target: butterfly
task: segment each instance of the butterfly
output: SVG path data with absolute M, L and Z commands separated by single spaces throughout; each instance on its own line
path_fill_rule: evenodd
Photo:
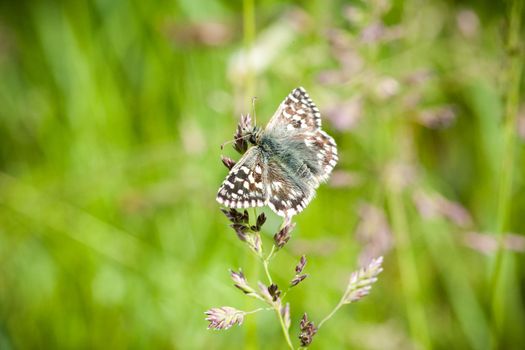
M 326 181 L 338 161 L 337 146 L 333 138 L 321 129 L 321 114 L 303 87 L 297 87 L 286 97 L 264 129 L 256 126 L 245 134 L 252 145 L 230 171 L 218 191 L 216 199 L 218 203 L 230 208 L 241 208 L 269 206 L 277 215 L 289 218 L 305 209 L 314 196 L 316 190 L 321 183 Z

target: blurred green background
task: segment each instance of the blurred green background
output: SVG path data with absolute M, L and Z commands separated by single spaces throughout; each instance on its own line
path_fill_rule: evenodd
M 248 311 L 259 306 L 233 287 L 227 269 L 243 267 L 250 281 L 263 280 L 252 256 L 235 236 L 213 198 L 227 171 L 220 162 L 220 144 L 232 137 L 239 115 L 251 111 L 251 96 L 257 96 L 257 122 L 265 124 L 283 98 L 296 86 L 304 86 L 323 113 L 324 126 L 339 144 L 340 161 L 330 182 L 318 189 L 317 198 L 296 219 L 297 227 L 289 244 L 271 264 L 279 285 L 289 280 L 300 254 L 307 254 L 309 278 L 289 294 L 292 310 L 292 337 L 297 342 L 299 318 L 305 310 L 316 323 L 338 302 L 350 272 L 374 256 L 385 255 L 384 271 L 369 297 L 342 309 L 316 336 L 311 349 L 523 349 L 525 345 L 525 273 L 524 269 L 525 197 L 525 116 L 522 77 L 522 2 L 382 0 L 364 1 L 160 1 L 88 0 L 84 1 L 2 1 L 0 13 L 0 349 L 262 349 L 285 348 L 281 332 L 272 312 L 248 316 L 245 325 L 221 332 L 207 330 L 203 312 L 211 307 L 227 305 Z M 267 211 L 266 247 L 280 222 L 274 214 Z M 238 158 L 229 147 L 224 154 Z

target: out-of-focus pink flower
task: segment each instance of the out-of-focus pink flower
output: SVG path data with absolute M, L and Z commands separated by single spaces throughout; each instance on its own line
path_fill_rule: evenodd
M 363 245 L 363 249 L 359 257 L 359 262 L 362 267 L 373 258 L 379 256 L 384 255 L 393 247 L 393 240 L 391 230 L 384 212 L 381 208 L 366 203 L 359 206 L 359 214 L 360 220 L 356 229 L 356 239 Z
M 525 140 L 525 104 L 523 105 L 522 105 L 518 114 L 517 127 L 518 131 L 518 135 L 524 142 Z
M 485 254 L 490 254 L 495 252 L 498 248 L 498 237 L 494 234 L 474 232 L 466 232 L 463 237 L 463 241 L 466 246 Z M 512 233 L 505 233 L 503 239 L 503 247 L 508 250 L 516 252 L 525 252 L 525 236 Z
M 233 38 L 234 30 L 232 26 L 226 23 L 214 21 L 178 24 L 176 23 L 169 23 L 165 25 L 164 31 L 167 37 L 176 44 L 181 45 L 194 45 L 217 46 L 221 46 L 230 42 Z
M 400 85 L 398 81 L 391 77 L 383 77 L 376 83 L 375 90 L 376 96 L 382 100 L 385 100 L 397 95 L 400 89 Z
M 335 188 L 350 187 L 355 187 L 361 183 L 362 183 L 362 178 L 360 174 L 356 172 L 352 172 L 344 170 L 335 170 L 332 174 L 330 178 L 329 185 Z
M 456 16 L 456 23 L 461 34 L 467 38 L 472 38 L 478 35 L 479 29 L 479 19 L 476 13 L 469 9 L 463 9 L 458 12 Z
M 433 129 L 440 129 L 445 128 L 451 125 L 455 120 L 457 115 L 455 106 L 447 105 L 446 106 L 442 106 L 423 110 L 418 114 L 417 119 L 418 122 L 427 127 Z
M 324 115 L 327 119 L 331 121 L 332 125 L 337 129 L 343 131 L 347 131 L 353 129 L 361 118 L 362 116 L 362 98 L 358 96 L 351 99 L 325 108 Z
M 384 173 L 384 180 L 387 185 L 392 189 L 396 191 L 400 191 L 413 183 L 416 179 L 418 174 L 416 168 L 411 164 L 406 162 L 400 161 L 393 161 L 385 166 Z
M 472 225 L 472 218 L 469 212 L 461 204 L 449 200 L 437 193 L 430 193 L 419 190 L 414 192 L 413 199 L 417 209 L 423 218 L 431 219 L 432 218 L 443 217 L 453 222 L 460 227 L 468 227 Z

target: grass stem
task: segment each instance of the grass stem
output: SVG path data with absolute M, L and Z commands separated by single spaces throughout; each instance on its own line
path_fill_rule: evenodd
M 388 189 L 387 198 L 387 205 L 392 217 L 392 225 L 396 240 L 397 255 L 401 278 L 401 281 L 404 292 L 410 330 L 413 338 L 418 341 L 423 349 L 431 349 L 431 345 L 426 318 L 421 299 L 421 289 L 411 242 L 408 229 L 408 225 L 403 200 L 399 191 L 395 189 Z
M 491 303 L 491 316 L 493 337 L 492 348 L 498 348 L 499 340 L 504 314 L 504 309 L 500 303 L 501 279 L 506 253 L 504 246 L 504 233 L 507 229 L 507 224 L 511 206 L 511 197 L 515 158 L 516 138 L 516 128 L 520 97 L 520 82 L 522 74 L 524 60 L 520 37 L 521 23 L 521 15 L 523 11 L 523 0 L 513 0 L 509 7 L 509 29 L 507 43 L 508 62 L 505 73 L 507 88 L 505 95 L 505 121 L 502 129 L 503 139 L 503 144 L 499 190 L 497 213 L 497 227 L 496 231 L 498 242 L 498 247 L 494 261 L 490 281 Z

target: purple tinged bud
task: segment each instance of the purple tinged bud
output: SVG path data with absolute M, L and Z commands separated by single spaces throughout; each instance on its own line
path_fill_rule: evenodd
M 266 221 L 266 215 L 263 213 L 261 213 L 257 218 L 256 223 L 257 231 L 259 231 L 262 226 L 263 226 Z
M 253 129 L 250 115 L 245 115 L 247 116 L 242 115 L 237 127 L 234 137 L 235 142 L 234 142 L 233 146 L 236 151 L 242 154 L 245 153 L 248 147 L 248 142 L 246 141 L 246 137 Z
M 236 162 L 232 159 L 228 157 L 222 156 L 221 154 L 221 159 L 224 165 L 230 170 L 235 166 Z
M 249 214 L 247 210 L 244 210 L 243 214 L 242 215 L 241 220 L 242 222 L 247 224 L 248 222 L 249 224 Z
M 289 223 L 283 227 L 279 232 L 274 235 L 274 242 L 275 244 L 279 249 L 283 247 L 289 240 L 291 236 L 290 234 L 293 229 L 294 229 L 295 225 L 295 223 Z
M 292 280 L 290 284 L 291 287 L 293 287 L 297 285 L 309 276 L 306 274 L 302 274 L 304 275 L 296 275 Z
M 233 281 L 235 286 L 246 294 L 254 293 L 254 290 L 249 286 L 247 281 L 241 269 L 237 272 L 233 270 L 231 270 L 231 277 Z
M 372 287 L 372 284 L 376 282 L 378 274 L 382 272 L 382 266 L 383 258 L 382 256 L 372 260 L 367 266 L 359 270 L 352 273 L 348 284 L 347 288 L 343 297 L 343 303 L 347 304 L 358 301 L 365 296 L 369 294 Z
M 281 294 L 281 292 L 276 284 L 270 284 L 272 285 L 268 286 L 268 291 L 269 293 L 272 297 L 272 301 L 274 301 L 274 302 L 278 300 Z
M 314 326 L 313 322 L 309 321 L 306 313 L 304 313 L 300 323 L 300 327 L 301 331 L 299 337 L 301 344 L 301 346 L 305 347 L 311 344 L 312 341 L 314 336 L 317 332 L 317 327 Z
M 301 255 L 300 261 L 295 268 L 295 270 L 296 274 L 300 274 L 303 270 L 307 262 L 306 256 L 304 254 L 302 257 Z
M 218 308 L 213 308 L 206 311 L 205 313 L 207 316 L 205 320 L 209 322 L 208 329 L 213 329 L 217 330 L 228 329 L 236 324 L 241 325 L 244 320 L 245 312 L 236 309 L 232 307 L 225 306 Z

